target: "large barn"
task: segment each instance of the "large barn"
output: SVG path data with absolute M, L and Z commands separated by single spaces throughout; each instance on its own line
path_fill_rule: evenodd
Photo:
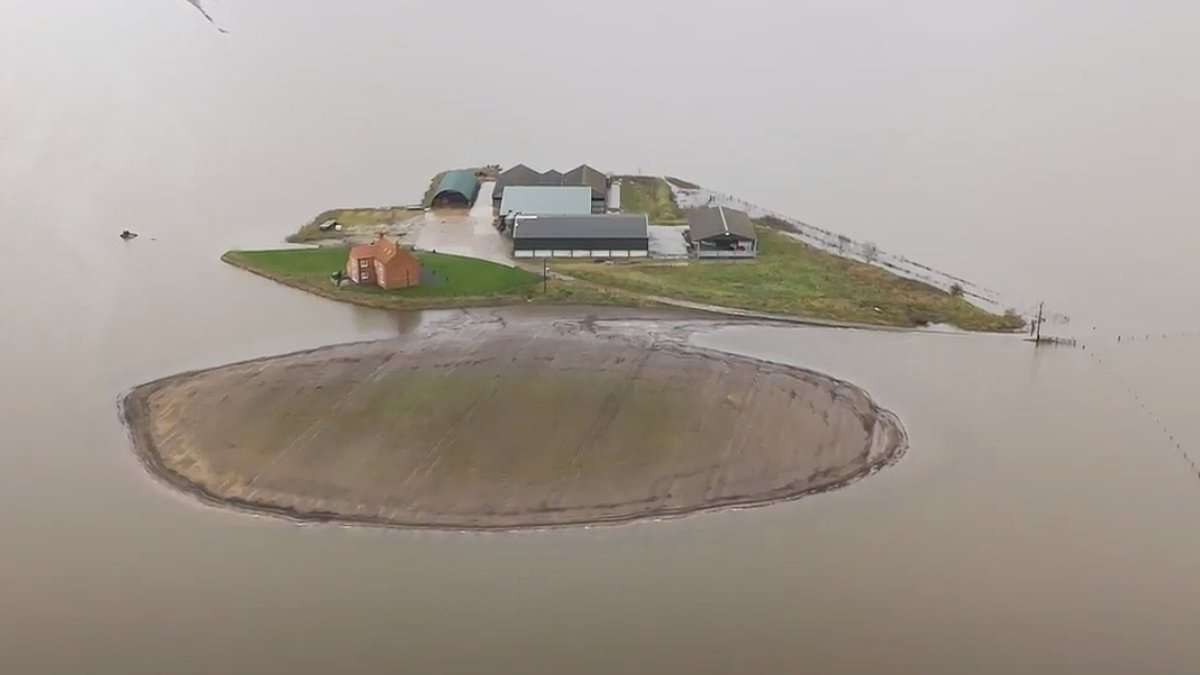
M 502 198 L 499 215 L 504 221 L 499 223 L 504 228 L 512 225 L 517 215 L 583 215 L 591 213 L 591 203 L 592 195 L 589 188 L 581 186 L 514 186 L 507 187 Z
M 748 258 L 755 257 L 757 253 L 757 235 L 752 221 L 744 211 L 723 207 L 705 207 L 691 210 L 688 215 L 688 240 L 694 254 L 700 258 Z
M 461 207 L 468 208 L 473 205 L 480 189 L 480 182 L 474 172 L 467 170 L 453 170 L 445 173 L 438 185 L 431 204 L 434 207 Z
M 539 257 L 586 258 L 624 258 L 649 256 L 648 220 L 644 214 L 588 214 L 584 215 L 517 216 L 513 228 L 514 257 L 521 258 Z
M 603 173 L 585 164 L 569 171 L 564 174 L 554 170 L 539 172 L 521 163 L 499 174 L 493 192 L 493 206 L 497 213 L 501 213 L 503 196 L 506 189 L 511 186 L 555 186 L 586 187 L 591 190 L 591 213 L 601 214 L 606 212 L 609 183 L 609 178 Z

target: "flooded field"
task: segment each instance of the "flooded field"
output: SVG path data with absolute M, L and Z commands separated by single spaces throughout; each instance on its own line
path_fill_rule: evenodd
M 901 424 L 855 386 L 806 370 L 688 346 L 688 335 L 698 328 L 650 322 L 584 322 L 554 318 L 508 321 L 479 321 L 451 331 L 421 331 L 405 339 L 331 347 L 174 377 L 137 388 L 125 401 L 126 417 L 147 465 L 170 482 L 211 501 L 298 518 L 421 527 L 500 529 L 624 521 L 683 514 L 720 507 L 772 503 L 844 484 L 897 459 L 907 443 Z
M 529 0 L 447 9 L 436 3 L 226 0 L 202 3 L 227 34 L 220 34 L 184 0 L 8 0 L 0 3 L 0 512 L 0 673 L 19 675 L 291 675 L 313 673 L 713 674 L 1127 675 L 1196 673 L 1195 627 L 1200 625 L 1200 480 L 1181 452 L 1200 459 L 1200 419 L 1193 412 L 1200 360 L 1196 313 L 1198 180 L 1196 3 L 912 2 L 682 3 L 615 0 L 594 11 Z M 697 322 L 685 345 L 818 372 L 852 383 L 902 420 L 911 444 L 901 461 L 844 488 L 774 505 L 612 526 L 473 532 L 310 525 L 202 503 L 146 473 L 119 414 L 120 399 L 144 382 L 337 344 L 464 332 L 483 322 L 561 321 L 561 307 L 389 314 L 324 301 L 221 264 L 224 250 L 271 247 L 325 208 L 415 202 L 434 171 L 491 162 L 673 174 L 983 283 L 1023 310 L 1038 303 L 1073 318 L 1051 332 L 1080 338 L 1088 349 L 1039 349 L 1011 337 L 908 334 Z M 573 308 L 567 321 L 628 319 L 649 335 L 689 321 Z M 689 90 L 729 94 L 717 105 L 687 105 Z M 707 379 L 688 394 L 710 403 Z

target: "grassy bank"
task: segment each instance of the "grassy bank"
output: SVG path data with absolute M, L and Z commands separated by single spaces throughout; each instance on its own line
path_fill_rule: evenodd
M 382 309 L 415 309 L 497 305 L 530 302 L 638 305 L 648 304 L 630 293 L 599 288 L 585 282 L 552 280 L 544 291 L 541 277 L 527 271 L 476 259 L 433 253 L 417 253 L 424 268 L 437 276 L 441 283 L 391 291 L 348 283 L 336 287 L 329 278 L 332 273 L 344 268 L 348 253 L 346 246 L 321 248 L 254 251 L 230 251 L 221 256 L 224 262 L 292 287 L 331 299 Z
M 760 256 L 755 261 L 666 263 L 647 262 L 623 264 L 559 263 L 552 266 L 558 271 L 596 284 L 641 293 L 738 308 L 840 321 L 911 327 L 937 323 L 951 324 L 969 331 L 1004 331 L 1018 329 L 1024 324 L 1019 317 L 991 313 L 930 285 L 899 277 L 877 267 L 824 252 L 767 228 L 759 227 Z
M 686 216 L 678 206 L 667 182 L 660 178 L 640 176 L 622 176 L 620 189 L 621 211 L 627 213 L 645 213 L 652 224 L 686 224 Z

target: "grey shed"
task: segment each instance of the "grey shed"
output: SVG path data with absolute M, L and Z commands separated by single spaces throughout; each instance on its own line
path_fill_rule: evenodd
M 748 214 L 739 210 L 723 207 L 707 207 L 691 210 L 688 215 L 689 238 L 694 251 L 698 257 L 755 257 L 757 250 L 757 237 L 754 226 Z

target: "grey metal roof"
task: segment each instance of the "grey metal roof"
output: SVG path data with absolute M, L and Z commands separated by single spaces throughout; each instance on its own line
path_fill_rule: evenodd
M 594 238 L 648 238 L 648 221 L 644 214 L 593 214 L 589 215 L 521 216 L 517 217 L 513 232 L 514 239 L 540 238 L 577 238 L 581 239 Z
M 551 169 L 542 173 L 540 177 L 539 184 L 545 186 L 563 186 L 563 174 L 556 170 Z
M 563 185 L 584 185 L 590 187 L 595 198 L 602 199 L 606 197 L 608 188 L 608 179 L 603 173 L 587 165 L 583 164 L 563 174 Z
M 501 200 L 500 213 L 539 214 L 552 215 L 591 214 L 591 189 L 581 186 L 529 186 L 511 185 L 505 191 Z
M 723 207 L 705 207 L 691 210 L 688 215 L 688 222 L 691 239 L 696 240 L 701 240 L 713 237 L 731 237 L 750 240 L 756 240 L 757 236 L 752 222 L 747 213 L 739 210 Z
M 512 185 L 536 185 L 540 184 L 542 174 L 522 164 L 518 164 L 499 174 L 497 177 L 493 192 L 493 198 L 501 197 L 506 187 Z

